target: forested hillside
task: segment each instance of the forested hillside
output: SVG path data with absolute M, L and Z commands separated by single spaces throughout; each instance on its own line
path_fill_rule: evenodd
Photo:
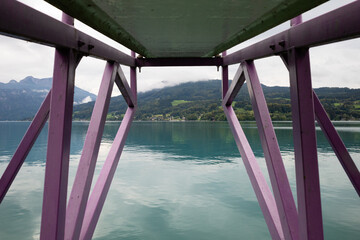
M 138 94 L 138 109 L 134 119 L 138 120 L 194 120 L 221 121 L 226 120 L 221 105 L 221 80 L 209 80 L 211 81 L 190 82 L 167 88 L 153 90 L 148 92 Z M 360 120 L 360 89 L 336 88 L 320 88 L 315 90 L 332 120 Z M 290 95 L 289 88 L 285 87 L 268 87 L 263 85 L 263 89 L 271 116 L 273 120 L 291 120 L 291 114 Z M 245 83 L 233 104 L 234 108 L 239 120 L 254 120 L 254 117 L 246 85 Z M 121 120 L 126 109 L 126 105 L 122 97 L 118 96 L 111 99 L 108 116 L 108 120 Z M 75 106 L 74 111 L 74 118 L 80 120 L 86 120 L 90 118 L 94 102 Z

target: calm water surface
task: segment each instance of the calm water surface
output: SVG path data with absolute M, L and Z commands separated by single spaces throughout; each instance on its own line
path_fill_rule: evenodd
M 271 239 L 246 172 L 227 123 L 217 122 L 134 122 L 132 127 L 93 239 L 148 239 L 152 240 L 185 239 Z M 47 127 L 45 127 L 34 146 L 7 195 L 0 207 L 0 239 L 38 239 L 41 219 L 42 192 L 44 177 L 44 160 L 46 155 L 47 137 Z M 360 200 L 322 133 L 318 131 L 317 137 L 319 152 L 320 175 L 325 239 L 360 239 Z M 28 126 L 29 122 L 0 122 L 0 175 L 4 170 Z M 279 122 L 274 124 L 291 186 L 296 199 L 294 162 L 291 123 Z M 337 128 L 356 163 L 360 168 L 360 122 L 336 122 Z M 69 184 L 71 187 L 80 157 L 88 123 L 84 122 L 73 123 Z M 242 125 L 259 163 L 268 179 L 256 126 L 254 122 L 244 122 Z M 120 122 L 111 122 L 106 125 L 96 170 L 96 178 L 99 173 Z

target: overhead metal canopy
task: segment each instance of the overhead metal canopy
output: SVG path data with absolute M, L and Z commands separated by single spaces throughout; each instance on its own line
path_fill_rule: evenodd
M 210 57 L 218 54 L 279 24 L 296 16 L 326 1 L 327 0 L 180 0 L 58 0 L 45 0 L 66 13 L 134 51 L 148 58 L 175 57 Z

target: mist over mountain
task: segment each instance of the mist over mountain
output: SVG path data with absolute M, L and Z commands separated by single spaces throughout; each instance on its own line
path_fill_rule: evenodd
M 221 80 L 210 80 L 208 81 L 188 82 L 176 86 L 153 90 L 138 94 L 138 108 L 135 116 L 135 120 L 192 120 L 222 121 L 226 120 L 221 105 Z M 319 88 L 314 90 L 317 94 L 332 120 L 360 120 L 360 89 L 338 88 Z M 262 85 L 263 91 L 268 104 L 269 111 L 273 120 L 291 120 L 291 114 L 290 91 L 288 87 L 271 87 Z M 234 108 L 239 120 L 254 120 L 252 108 L 246 84 L 244 84 L 232 105 Z M 127 106 L 122 96 L 112 97 L 107 118 L 109 120 L 121 120 Z M 94 101 L 89 103 L 78 105 L 74 107 L 74 119 L 90 119 Z
M 13 80 L 7 83 L 0 83 L 0 120 L 18 120 L 31 119 L 37 111 L 39 107 L 48 93 L 52 85 L 52 78 L 44 78 L 40 79 L 29 76 L 18 82 Z M 77 87 L 75 87 L 74 104 L 79 104 L 88 102 L 96 100 L 96 95 L 95 95 Z
M 189 82 L 180 84 L 175 86 L 156 89 L 138 94 L 138 108 L 135 116 L 135 120 L 191 120 L 222 121 L 226 120 L 221 105 L 221 80 L 209 80 L 207 81 Z M 43 100 L 51 87 L 52 83 L 51 78 L 38 79 L 33 77 L 28 77 L 18 82 L 13 80 L 6 84 L 0 82 L 0 120 L 26 120 L 30 119 L 34 116 Z M 360 89 L 338 88 L 320 88 L 315 90 L 332 120 L 360 120 Z M 269 111 L 273 120 L 291 120 L 291 113 L 290 92 L 288 87 L 271 87 L 262 85 L 263 91 L 268 104 Z M 77 120 L 89 120 L 94 106 L 95 95 L 76 87 L 75 89 L 73 118 Z M 240 120 L 254 120 L 254 116 L 246 84 L 245 83 L 233 103 L 234 110 Z M 116 96 L 111 99 L 107 119 L 110 120 L 121 120 L 126 110 L 127 106 L 122 96 Z

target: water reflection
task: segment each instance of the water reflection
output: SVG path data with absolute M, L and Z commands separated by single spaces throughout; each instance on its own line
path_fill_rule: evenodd
M 135 122 L 132 126 L 95 234 L 94 239 L 243 239 L 271 239 L 246 172 L 227 123 L 217 122 Z M 47 126 L 45 126 L 8 194 L 0 206 L 0 239 L 37 239 L 39 235 L 44 171 L 44 160 L 46 156 Z M 360 212 L 359 199 L 336 157 L 321 131 L 317 131 L 317 137 L 325 234 L 326 239 L 360 239 L 360 234 L 358 230 Z M 2 173 L 21 139 L 29 124 L 25 122 L 0 122 L 0 173 Z M 290 183 L 296 200 L 296 190 L 292 134 L 290 122 L 279 122 L 274 124 Z M 88 122 L 74 122 L 72 130 L 69 182 L 71 186 L 81 152 L 88 125 Z M 360 160 L 360 123 L 351 123 L 335 123 L 357 165 Z M 255 122 L 243 122 L 242 125 L 262 170 L 267 178 L 267 171 Z M 106 124 L 95 175 L 97 176 L 110 148 L 119 126 L 119 121 Z

